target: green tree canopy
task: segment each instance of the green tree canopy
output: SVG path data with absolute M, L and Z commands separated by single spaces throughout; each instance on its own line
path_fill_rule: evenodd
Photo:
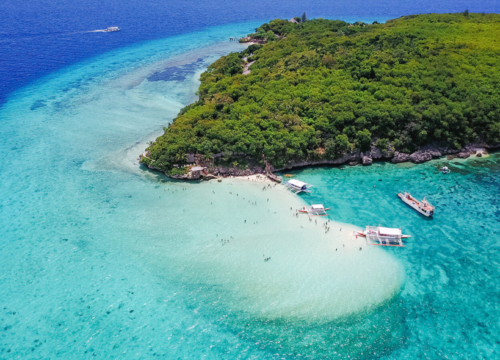
M 459 148 L 470 142 L 480 139 L 492 144 L 500 141 L 500 15 L 492 14 L 460 14 L 407 15 L 383 24 L 362 24 L 350 26 L 347 22 L 319 19 L 297 24 L 277 19 L 257 28 L 257 36 L 274 40 L 263 46 L 253 46 L 239 53 L 232 53 L 216 61 L 201 76 L 198 101 L 184 108 L 170 126 L 148 148 L 149 158 L 145 162 L 154 161 L 157 168 L 164 170 L 186 161 L 186 154 L 198 153 L 207 156 L 214 154 L 245 154 L 259 160 L 264 156 L 276 167 L 293 160 L 323 157 L 334 158 L 349 150 L 352 145 L 366 151 L 374 138 L 381 139 L 375 144 L 382 150 L 389 143 L 398 150 L 409 152 L 430 141 Z M 242 75 L 243 56 L 250 56 L 253 62 L 248 75 Z

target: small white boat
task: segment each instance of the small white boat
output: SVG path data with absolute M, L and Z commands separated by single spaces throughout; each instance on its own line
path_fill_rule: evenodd
M 401 229 L 397 228 L 391 228 L 370 226 L 366 226 L 366 230 L 355 232 L 355 235 L 365 237 L 368 245 L 389 246 L 404 247 L 403 240 L 412 236 L 408 235 L 403 235 Z
M 308 216 L 325 216 L 329 215 L 325 212 L 329 210 L 332 208 L 326 208 L 321 204 L 314 204 L 316 205 L 312 205 L 308 208 L 304 207 L 298 211 L 301 213 L 306 213 L 310 215 Z
M 414 197 L 412 197 L 410 193 L 404 192 L 404 194 L 400 193 L 398 193 L 398 197 L 404 202 L 408 205 L 416 210 L 423 215 L 428 217 L 433 216 L 435 208 L 435 207 L 430 204 L 425 198 L 421 201 L 416 200 Z
M 121 30 L 117 27 L 109 27 L 106 29 L 102 31 L 107 32 L 112 32 L 119 31 Z
M 445 166 L 442 168 L 438 170 L 440 171 L 444 174 L 450 173 L 450 171 L 448 167 Z

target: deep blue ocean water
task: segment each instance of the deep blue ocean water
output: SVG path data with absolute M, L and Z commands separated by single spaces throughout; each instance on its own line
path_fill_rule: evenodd
M 41 1 L 21 2 L 8 0 L 0 3 L 0 244 L 0 359 L 51 358 L 165 358 L 169 359 L 394 358 L 499 358 L 499 256 L 500 206 L 496 197 L 500 187 L 500 155 L 482 159 L 452 160 L 450 175 L 437 174 L 435 166 L 448 162 L 442 159 L 421 165 L 380 163 L 368 168 L 313 168 L 294 171 L 296 177 L 317 185 L 311 195 L 295 197 L 278 188 L 263 190 L 263 184 L 238 181 L 199 184 L 175 182 L 141 168 L 136 158 L 181 108 L 194 100 L 200 73 L 219 56 L 243 47 L 227 41 L 228 36 L 243 36 L 262 22 L 277 17 L 287 18 L 302 14 L 349 20 L 382 21 L 408 13 L 470 11 L 499 12 L 498 1 L 446 1 L 272 2 L 153 2 L 111 1 L 57 2 Z M 400 227 L 414 237 L 403 250 L 368 247 L 350 235 L 353 228 L 380 224 Z M 305 217 L 295 218 L 290 208 L 317 201 L 332 206 L 329 232 Z M 405 189 L 437 206 L 435 219 L 425 219 L 403 205 L 395 194 Z M 88 33 L 114 25 L 123 29 L 116 33 Z
M 288 18 L 301 15 L 304 11 L 311 17 L 339 18 L 354 21 L 358 19 L 386 19 L 414 13 L 445 12 L 455 12 L 467 9 L 477 12 L 499 12 L 498 0 L 473 1 L 467 0 L 418 1 L 376 0 L 353 1 L 343 0 L 332 2 L 327 0 L 301 1 L 273 1 L 257 0 L 250 3 L 239 1 L 159 1 L 111 0 L 107 1 L 91 0 L 50 1 L 40 0 L 25 2 L 17 0 L 3 0 L 0 4 L 0 86 L 0 104 L 13 91 L 43 76 L 77 62 L 112 50 L 146 41 L 184 34 L 213 26 L 250 21 L 267 21 L 274 18 Z M 123 31 L 112 34 L 87 32 L 118 25 Z

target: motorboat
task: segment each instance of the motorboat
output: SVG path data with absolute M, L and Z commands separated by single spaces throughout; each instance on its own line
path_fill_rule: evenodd
M 107 32 L 114 32 L 119 31 L 121 30 L 117 27 L 109 27 L 106 29 L 102 31 Z
M 414 197 L 412 197 L 410 193 L 404 192 L 404 194 L 400 193 L 397 194 L 400 199 L 408 205 L 416 210 L 423 215 L 429 217 L 434 215 L 435 207 L 430 204 L 425 198 L 421 201 L 416 200 Z
M 449 168 L 445 166 L 440 169 L 438 170 L 444 174 L 450 173 L 451 172 Z

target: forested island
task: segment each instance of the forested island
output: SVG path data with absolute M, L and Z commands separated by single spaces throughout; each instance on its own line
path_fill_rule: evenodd
M 422 162 L 444 154 L 459 153 L 468 154 L 472 143 L 491 148 L 500 144 L 500 14 L 466 13 L 411 15 L 388 21 L 384 24 L 347 23 L 342 21 L 319 19 L 304 21 L 274 20 L 259 27 L 249 38 L 265 44 L 253 44 L 239 53 L 232 53 L 217 60 L 201 76 L 198 101 L 182 109 L 178 116 L 146 150 L 141 159 L 144 164 L 173 176 L 186 173 L 186 164 L 195 163 L 212 171 L 249 172 L 263 167 L 265 160 L 276 169 L 313 164 L 342 163 L 371 163 L 372 159 L 391 159 L 395 162 L 406 161 Z

